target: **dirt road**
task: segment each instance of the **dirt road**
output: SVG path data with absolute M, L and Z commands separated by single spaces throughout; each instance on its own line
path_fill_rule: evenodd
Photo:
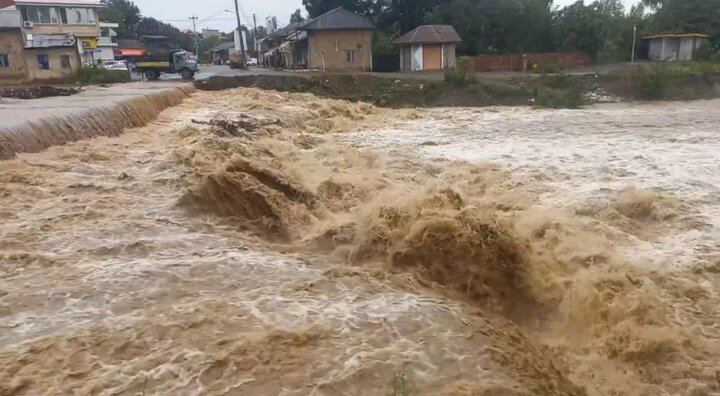
M 391 110 L 298 94 L 236 89 L 218 92 L 198 92 L 145 127 L 133 129 L 120 136 L 85 140 L 0 162 L 0 322 L 0 394 L 250 394 L 254 395 L 503 394 L 712 394 L 719 390 L 718 233 L 716 101 L 677 105 L 609 106 L 577 111 L 534 110 L 526 108 Z

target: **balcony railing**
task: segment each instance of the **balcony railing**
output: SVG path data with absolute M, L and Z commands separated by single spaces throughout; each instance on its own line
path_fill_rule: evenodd
M 117 45 L 117 43 L 112 42 L 111 38 L 109 37 L 99 37 L 97 42 L 98 44 L 98 46 L 111 46 L 116 47 Z

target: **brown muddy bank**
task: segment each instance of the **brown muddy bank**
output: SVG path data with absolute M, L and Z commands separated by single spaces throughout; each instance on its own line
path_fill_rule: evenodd
M 668 72 L 659 67 L 640 67 L 601 75 L 587 74 L 528 75 L 505 78 L 492 77 L 486 78 L 477 73 L 468 84 L 460 86 L 450 84 L 440 79 L 416 79 L 410 75 L 398 79 L 361 74 L 355 75 L 331 74 L 323 76 L 318 74 L 296 75 L 265 75 L 215 76 L 194 83 L 197 89 L 211 91 L 243 87 L 249 87 L 286 92 L 305 92 L 328 98 L 372 103 L 378 106 L 394 108 L 435 107 L 529 106 L 556 108 L 576 108 L 597 103 L 651 100 L 690 100 L 716 98 L 720 96 L 720 74 L 687 72 L 678 73 Z
M 411 107 L 521 105 L 531 104 L 532 92 L 518 85 L 495 81 L 486 81 L 465 87 L 455 87 L 440 80 L 423 80 L 410 77 L 398 79 L 365 75 L 346 75 L 332 74 L 324 76 L 313 74 L 293 76 L 258 75 L 242 76 L 216 76 L 194 83 L 198 90 L 219 90 L 242 87 L 249 87 L 295 93 L 305 92 L 328 98 L 365 102 L 384 107 L 396 108 Z

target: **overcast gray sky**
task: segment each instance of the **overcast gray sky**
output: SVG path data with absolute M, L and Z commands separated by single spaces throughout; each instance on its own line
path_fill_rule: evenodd
M 187 28 L 192 28 L 192 21 L 188 18 L 194 15 L 198 16 L 197 29 L 208 28 L 216 28 L 222 31 L 231 31 L 236 25 L 233 0 L 175 0 L 171 2 L 164 0 L 133 0 L 140 8 L 144 16 L 151 16 L 170 23 L 182 29 Z M 252 14 L 256 13 L 258 25 L 264 24 L 265 18 L 269 15 L 277 16 L 279 22 L 286 25 L 290 15 L 296 8 L 302 8 L 302 0 L 238 0 L 241 11 L 242 23 L 252 27 Z M 576 0 L 555 0 L 555 5 L 564 6 Z M 624 0 L 625 4 L 630 5 L 634 4 L 639 0 Z M 232 13 L 224 11 L 229 9 Z M 587 4 L 592 0 L 586 0 Z

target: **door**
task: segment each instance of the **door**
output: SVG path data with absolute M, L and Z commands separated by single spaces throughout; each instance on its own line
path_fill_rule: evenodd
M 410 46 L 407 46 L 402 48 L 401 55 L 401 67 L 403 71 L 411 71 L 412 69 L 412 51 Z
M 423 45 L 423 70 L 442 70 L 442 45 Z
M 423 70 L 423 46 L 420 44 L 412 44 L 412 70 L 415 71 L 419 70 Z

